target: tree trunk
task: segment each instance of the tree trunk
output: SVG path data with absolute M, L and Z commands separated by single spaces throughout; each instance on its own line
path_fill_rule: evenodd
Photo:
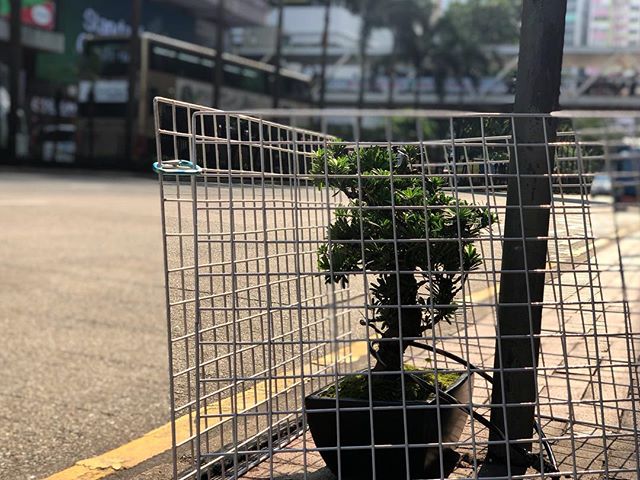
M 388 75 L 389 81 L 388 85 L 387 108 L 392 110 L 395 106 L 394 90 L 395 86 L 395 67 L 391 66 L 388 71 Z
M 378 356 L 379 358 L 373 370 L 377 371 L 400 372 L 404 353 L 408 347 L 409 340 L 403 340 L 406 338 L 414 339 L 421 336 L 421 310 L 417 308 L 401 308 L 398 317 L 401 317 L 402 329 L 401 334 L 399 327 L 390 327 L 382 337 L 383 341 L 379 343 Z
M 420 80 L 420 73 L 418 69 L 416 69 L 416 74 L 414 88 L 414 109 L 419 109 L 420 107 L 421 101 Z
M 530 117 L 518 117 L 514 122 L 514 136 L 517 147 L 517 155 L 511 155 L 507 195 L 507 208 L 505 222 L 497 326 L 495 369 L 491 403 L 497 405 L 491 409 L 491 422 L 504 432 L 507 426 L 509 441 L 532 438 L 535 404 L 537 400 L 536 368 L 538 359 L 544 287 L 547 241 L 549 226 L 549 210 L 543 206 L 552 202 L 548 176 L 554 171 L 555 149 L 547 146 L 556 139 L 556 121 L 539 115 Z M 546 114 L 558 109 L 567 0 L 542 1 L 538 0 L 524 0 L 515 106 L 516 113 Z M 502 444 L 489 445 L 489 456 L 506 469 L 507 450 Z M 524 472 L 526 465 L 513 452 L 510 457 L 512 467 L 517 466 Z M 495 441 L 503 439 L 491 431 L 490 440 Z M 531 449 L 531 442 L 525 442 L 518 445 Z M 484 476 L 495 476 L 496 472 L 485 471 Z
M 390 305 L 400 305 L 399 309 L 392 309 L 394 314 L 388 321 L 387 327 L 382 336 L 382 341 L 378 343 L 378 359 L 373 371 L 400 372 L 403 361 L 403 355 L 408 346 L 409 339 L 413 339 L 422 335 L 421 325 L 422 321 L 422 309 L 416 308 L 417 302 L 418 284 L 413 274 L 401 274 L 398 281 L 394 275 L 387 276 L 390 282 L 399 281 L 400 301 L 392 298 Z M 400 266 L 400 270 L 405 269 Z
M 280 104 L 281 84 L 281 74 L 282 52 L 283 15 L 283 0 L 277 0 L 278 10 L 278 15 L 276 39 L 276 48 L 274 64 L 275 68 L 273 84 L 273 91 L 272 104 L 273 108 L 278 108 Z
M 322 39 L 321 67 L 320 80 L 319 108 L 325 108 L 326 104 L 326 80 L 327 68 L 328 46 L 328 42 L 330 18 L 331 0 L 325 0 L 325 9 Z

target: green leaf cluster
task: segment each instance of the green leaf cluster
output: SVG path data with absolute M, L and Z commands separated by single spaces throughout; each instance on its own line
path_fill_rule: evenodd
M 327 231 L 327 240 L 318 249 L 318 267 L 326 273 L 326 280 L 346 287 L 352 275 L 367 272 L 371 281 L 369 287 L 373 315 L 363 321 L 383 338 L 397 338 L 402 331 L 404 337 L 421 335 L 442 320 L 451 321 L 457 308 L 455 300 L 469 273 L 482 265 L 482 259 L 473 241 L 497 220 L 488 208 L 474 206 L 446 191 L 447 182 L 444 178 L 425 174 L 424 161 L 419 150 L 411 146 L 396 147 L 378 146 L 349 150 L 341 142 L 316 151 L 311 170 L 315 184 L 335 197 L 341 194 L 347 199 L 336 211 Z

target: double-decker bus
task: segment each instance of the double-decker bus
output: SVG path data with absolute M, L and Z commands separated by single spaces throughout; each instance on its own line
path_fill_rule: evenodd
M 126 140 L 125 136 L 128 96 L 128 81 L 130 54 L 128 37 L 89 37 L 85 40 L 78 92 L 77 156 L 94 164 L 115 165 L 124 161 L 146 160 L 153 150 L 153 97 L 162 96 L 204 105 L 211 105 L 213 100 L 216 50 L 150 33 L 142 33 L 140 37 L 140 66 L 136 88 L 135 120 L 131 132 L 134 148 L 133 159 L 124 159 Z M 219 108 L 232 111 L 271 107 L 274 86 L 275 66 L 223 52 L 223 69 Z M 307 75 L 281 68 L 280 87 L 282 108 L 310 106 L 311 98 L 311 79 Z

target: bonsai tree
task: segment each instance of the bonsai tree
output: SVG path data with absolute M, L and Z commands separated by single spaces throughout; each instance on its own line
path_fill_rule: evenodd
M 369 289 L 371 309 L 361 323 L 375 331 L 375 340 L 371 342 L 369 350 L 375 361 L 374 372 L 395 372 L 397 380 L 403 365 L 403 355 L 410 343 L 444 321 L 450 323 L 458 307 L 456 300 L 470 272 L 482 265 L 482 259 L 473 241 L 497 219 L 487 208 L 472 207 L 466 201 L 456 198 L 443 189 L 449 183 L 441 177 L 425 175 L 419 149 L 412 147 L 373 147 L 350 150 L 337 143 L 317 151 L 311 169 L 315 184 L 337 196 L 341 193 L 346 198 L 345 205 L 336 209 L 327 233 L 327 241 L 320 246 L 318 253 L 319 268 L 326 273 L 326 282 L 346 286 L 351 276 L 366 271 L 371 279 Z M 395 375 L 387 375 L 390 381 Z

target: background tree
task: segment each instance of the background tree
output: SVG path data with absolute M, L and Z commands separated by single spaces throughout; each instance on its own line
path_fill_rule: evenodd
M 415 75 L 414 90 L 414 108 L 420 108 L 420 84 L 419 80 L 425 70 L 426 58 L 432 50 L 435 31 L 435 6 L 432 0 L 396 0 L 389 16 L 389 26 L 392 30 L 395 39 L 396 51 L 391 53 L 396 58 L 402 56 L 412 67 Z
M 359 41 L 360 78 L 357 104 L 358 108 L 363 108 L 367 83 L 369 63 L 367 48 L 374 28 L 384 27 L 391 30 L 393 44 L 389 55 L 382 58 L 378 63 L 388 77 L 392 89 L 398 63 L 409 64 L 414 72 L 414 107 L 419 108 L 421 104 L 419 79 L 425 74 L 434 77 L 436 92 L 441 102 L 445 99 L 447 79 L 457 79 L 463 93 L 469 79 L 478 90 L 481 78 L 493 70 L 501 67 L 499 58 L 491 54 L 491 45 L 516 42 L 518 38 L 521 0 L 469 0 L 465 2 L 455 2 L 443 13 L 438 11 L 433 0 L 344 0 L 344 4 L 362 19 Z M 393 98 L 391 91 L 386 102 L 391 106 Z
M 513 44 L 518 42 L 519 38 L 520 20 L 522 0 L 468 0 L 464 2 L 456 2 L 450 5 L 444 15 L 456 30 L 462 34 L 468 41 L 474 41 L 478 44 L 483 45 Z
M 473 42 L 458 28 L 449 15 L 440 17 L 434 29 L 433 48 L 429 61 L 429 67 L 434 76 L 436 93 L 442 103 L 446 97 L 446 83 L 449 78 L 456 79 L 462 97 L 466 88 L 466 79 L 470 80 L 477 86 L 482 76 L 486 72 L 489 61 L 482 43 Z
M 403 53 L 399 51 L 395 35 L 392 35 L 392 43 L 388 54 L 381 57 L 374 66 L 374 70 L 378 70 L 383 72 L 387 79 L 387 98 L 386 100 L 387 108 L 394 108 L 394 91 L 397 72 L 398 56 Z
M 461 93 L 465 91 L 467 78 L 477 89 L 481 78 L 489 72 L 497 59 L 491 56 L 489 47 L 494 44 L 511 43 L 517 40 L 519 19 L 519 0 L 472 0 L 468 2 L 454 3 L 443 13 L 438 12 L 433 0 L 390 0 L 387 18 L 387 26 L 392 30 L 396 47 L 391 54 L 395 62 L 403 60 L 412 66 L 416 80 L 414 87 L 414 107 L 419 108 L 421 103 L 419 78 L 428 73 L 434 78 L 436 92 L 441 102 L 445 99 L 447 79 L 453 78 L 458 81 Z M 501 23 L 497 28 L 492 25 L 496 22 Z
M 372 33 L 375 28 L 386 26 L 390 4 L 390 0 L 343 0 L 346 7 L 361 18 L 361 22 L 358 43 L 358 49 L 360 74 L 357 105 L 360 109 L 364 107 L 365 93 L 367 81 L 368 63 L 368 47 Z
M 513 44 L 518 42 L 522 0 L 469 0 L 465 2 L 454 2 L 440 19 L 442 37 L 439 43 L 440 48 L 439 57 L 436 62 L 440 68 L 445 70 L 444 77 L 469 78 L 478 90 L 480 78 L 502 68 L 502 60 L 490 50 L 492 46 L 503 44 Z M 446 59 L 447 52 L 453 61 L 447 69 Z

